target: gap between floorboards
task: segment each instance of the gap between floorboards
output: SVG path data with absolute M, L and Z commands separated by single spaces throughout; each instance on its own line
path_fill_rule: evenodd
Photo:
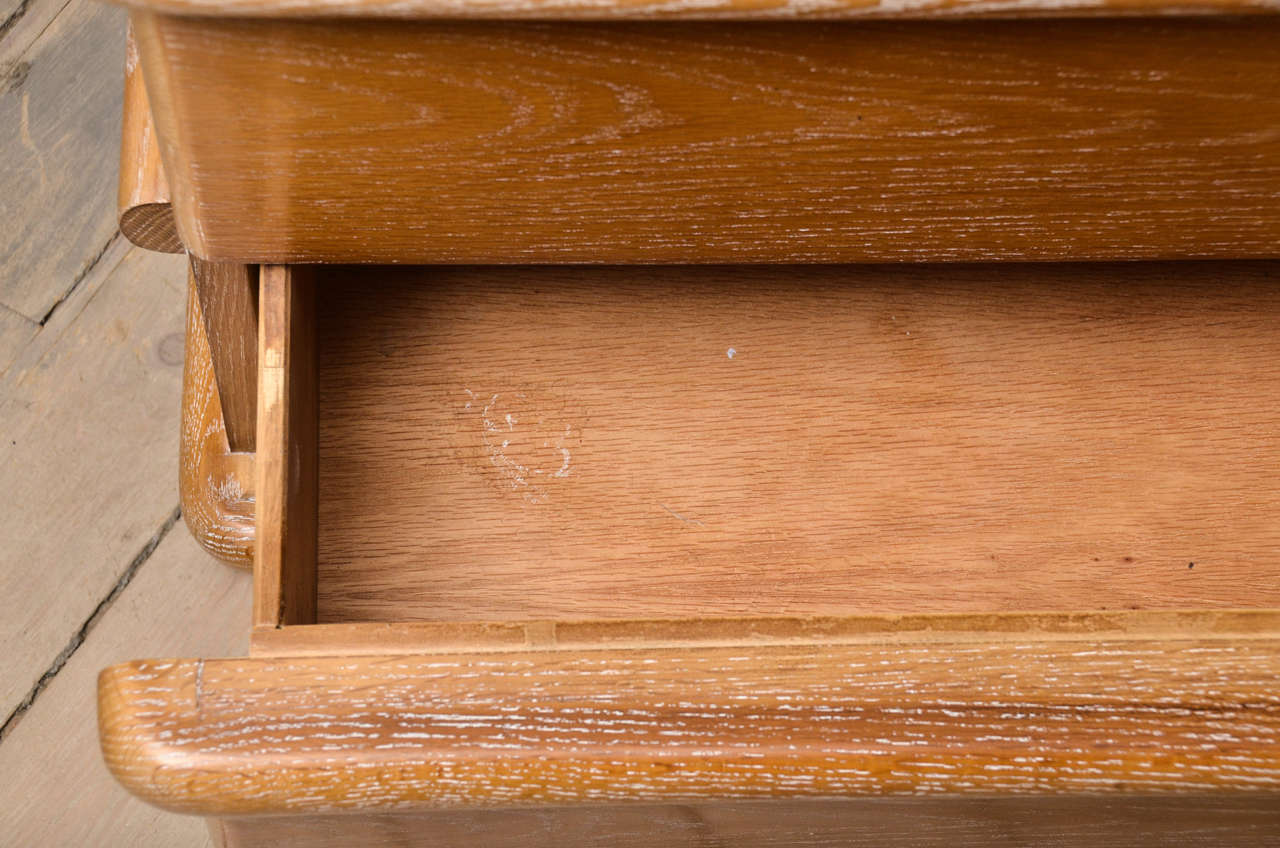
M 156 533 L 147 540 L 106 595 L 78 629 L 21 701 L 0 726 L 0 745 L 8 737 L 34 705 L 37 699 L 86 640 L 97 624 L 136 576 L 141 567 L 151 556 L 178 521 L 181 515 L 180 506 L 175 506 Z
M 120 232 L 116 231 L 106 242 L 85 264 L 66 290 L 58 297 L 48 310 L 38 321 L 39 326 L 44 327 L 49 321 L 60 306 L 69 298 L 96 267 L 120 237 Z

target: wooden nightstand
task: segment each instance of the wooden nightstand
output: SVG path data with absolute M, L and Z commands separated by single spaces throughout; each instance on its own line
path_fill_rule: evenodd
M 1266 4 L 862 4 L 540 2 L 151 0 L 131 10 L 154 121 L 132 74 L 122 182 L 122 229 L 136 241 L 193 253 L 181 468 L 185 517 L 210 552 L 255 570 L 250 658 L 142 660 L 102 672 L 99 719 L 107 765 L 133 793 L 169 809 L 208 816 L 222 845 L 630 845 L 1273 844 L 1280 839 L 1280 492 L 1276 482 L 1280 290 L 1280 24 Z

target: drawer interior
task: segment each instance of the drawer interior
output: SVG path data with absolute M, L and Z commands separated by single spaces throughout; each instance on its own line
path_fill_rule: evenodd
M 314 399 L 316 491 L 314 549 L 299 554 L 314 568 L 314 622 L 450 622 L 1264 608 L 1280 606 L 1280 487 L 1276 482 L 1280 290 L 1276 263 L 1132 263 L 1107 265 L 708 267 L 323 267 L 314 272 Z

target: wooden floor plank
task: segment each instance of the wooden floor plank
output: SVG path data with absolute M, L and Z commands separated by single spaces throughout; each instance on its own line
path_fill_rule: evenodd
M 17 69 L 25 54 L 36 40 L 60 13 L 79 0 L 0 0 L 0 71 L 0 78 L 7 78 L 13 70 Z
M 0 661 L 0 720 L 7 718 L 69 643 L 168 519 L 177 501 L 175 466 L 181 372 L 185 259 L 132 249 L 115 235 L 114 204 L 123 57 L 123 11 L 86 0 L 0 0 L 0 430 L 0 589 L 0 640 L 9 647 Z M 102 767 L 96 736 L 95 677 L 100 668 L 123 659 L 169 653 L 243 654 L 249 589 L 247 576 L 210 561 L 179 522 L 101 617 L 77 650 L 0 741 L 0 843 L 19 845 L 209 845 L 206 827 L 197 819 L 166 815 L 129 796 Z
M 146 252 L 118 240 L 99 265 L 105 273 L 85 282 L 18 356 L 0 382 L 0 487 L 6 507 L 0 510 L 0 643 L 9 647 L 0 657 L 0 715 L 8 716 L 109 591 L 177 504 L 176 472 L 185 288 L 185 258 Z
M 124 10 L 88 0 L 72 0 L 27 48 L 8 40 L 28 33 L 9 32 L 0 55 L 0 196 L 0 303 L 32 320 L 41 321 L 94 262 L 115 231 L 115 192 L 124 62 Z M 39 24 L 39 14 L 29 27 Z
M 97 741 L 95 680 L 100 668 L 136 657 L 241 655 L 247 651 L 245 625 L 250 602 L 250 574 L 212 562 L 178 522 L 67 663 L 0 747 L 0 843 L 13 845 L 198 846 L 209 844 L 203 820 L 166 813 L 131 796 L 111 778 L 101 760 Z
M 22 349 L 39 331 L 39 325 L 16 312 L 0 306 L 0 377 L 6 372 L 9 365 Z

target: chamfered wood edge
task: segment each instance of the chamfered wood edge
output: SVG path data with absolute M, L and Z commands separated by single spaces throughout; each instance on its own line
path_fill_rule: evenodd
M 160 157 L 159 144 L 151 114 L 132 27 L 127 36 L 121 148 L 118 188 L 118 227 L 128 240 L 139 247 L 160 252 L 179 253 L 184 250 L 176 228 L 168 183 Z
M 1273 0 L 1045 0 L 929 0 L 913 4 L 891 0 L 833 0 L 817 4 L 802 0 L 709 0 L 705 2 L 666 2 L 662 0 L 397 0 L 115 0 L 133 8 L 178 15 L 311 18 L 332 17 L 379 17 L 412 19 L 575 20 L 790 20 L 886 19 L 890 20 L 1151 15 L 1259 14 L 1280 12 L 1280 5 Z
M 194 271 L 189 267 L 187 322 L 184 362 L 179 468 L 179 491 L 183 517 L 193 537 L 208 553 L 229 564 L 243 568 L 252 568 L 255 542 L 254 497 L 255 475 L 253 454 L 232 452 L 229 447 L 205 323 L 196 286 Z
M 914 645 L 826 645 L 366 657 L 138 661 L 107 668 L 99 679 L 99 720 L 103 755 L 111 772 L 131 793 L 169 810 L 210 815 L 498 807 L 522 805 L 969 794 L 1206 794 L 1280 791 L 1280 641 L 1189 638 L 1159 641 L 1026 641 Z

